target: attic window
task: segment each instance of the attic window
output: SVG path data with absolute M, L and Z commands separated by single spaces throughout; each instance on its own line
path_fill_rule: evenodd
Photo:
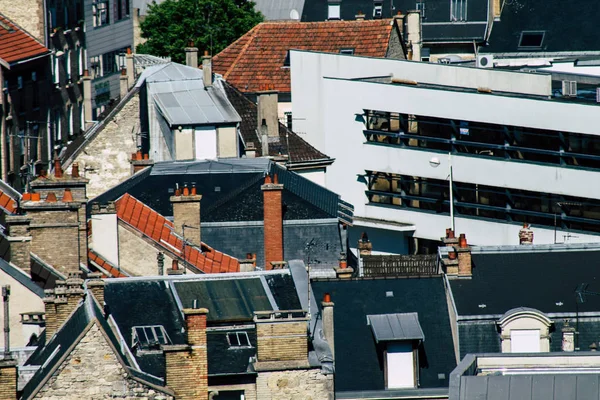
M 245 348 L 252 347 L 248 336 L 247 332 L 242 331 L 240 332 L 231 332 L 227 333 L 227 337 L 230 348 Z
M 328 4 L 328 19 L 331 20 L 333 19 L 338 20 L 341 18 L 341 3 L 338 1 L 329 1 Z
M 153 326 L 137 326 L 132 328 L 132 347 L 142 350 L 159 350 L 161 345 L 166 345 L 171 343 L 170 339 L 162 325 L 155 325 Z
M 374 3 L 373 14 L 373 18 L 376 19 L 381 19 L 382 17 L 383 5 L 383 1 L 381 1 L 375 0 Z
M 541 49 L 542 45 L 545 35 L 545 31 L 523 31 L 520 38 L 519 45 L 519 49 Z
M 340 49 L 340 54 L 351 55 L 355 54 L 354 53 L 354 48 L 343 48 L 345 49 Z
M 1 27 L 6 30 L 10 33 L 14 32 L 14 29 L 9 25 L 3 21 L 0 21 L 0 27 Z

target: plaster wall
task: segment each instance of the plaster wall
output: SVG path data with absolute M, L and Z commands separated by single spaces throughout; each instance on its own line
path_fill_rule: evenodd
M 190 160 L 195 159 L 194 150 L 194 138 L 193 129 L 189 128 L 185 128 L 181 130 L 178 129 L 174 130 L 175 142 L 175 160 Z
M 158 275 L 157 256 L 159 252 L 156 248 L 145 240 L 140 233 L 133 230 L 122 223 L 119 223 L 118 228 L 119 250 L 119 266 L 133 276 L 154 276 Z M 163 252 L 165 257 L 163 274 L 166 275 L 167 271 L 171 267 L 173 259 L 170 254 Z
M 326 187 L 325 178 L 326 169 L 325 168 L 321 169 L 316 169 L 296 170 L 292 170 L 296 173 L 307 179 L 324 187 Z
M 234 126 L 223 126 L 217 128 L 218 150 L 218 158 L 227 158 L 238 157 L 238 137 L 237 128 Z
M 119 266 L 119 248 L 117 214 L 97 214 L 91 216 L 92 232 L 92 239 L 89 243 L 90 248 L 99 254 L 108 262 L 115 266 Z
M 31 312 L 44 312 L 44 304 L 42 298 L 30 290 L 4 271 L 0 269 L 0 286 L 10 285 L 11 289 L 11 293 L 9 305 L 10 346 L 12 348 L 26 346 L 32 334 L 39 335 L 42 329 L 36 325 L 21 325 L 21 320 L 20 313 Z M 0 326 L 4 326 L 4 312 L 0 311 Z M 0 347 L 4 348 L 5 345 L 3 333 L 0 337 Z M 15 267 L 15 273 L 23 273 L 16 268 Z M 24 278 L 28 278 L 24 273 Z

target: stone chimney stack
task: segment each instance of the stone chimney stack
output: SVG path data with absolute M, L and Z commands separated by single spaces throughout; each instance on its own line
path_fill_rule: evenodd
M 421 15 L 420 11 L 417 10 L 413 11 L 409 11 L 406 18 L 407 22 L 407 33 L 406 38 L 409 43 L 412 47 L 412 60 L 417 61 L 421 61 L 421 54 L 422 42 L 421 38 L 422 34 L 421 26 Z
M 150 159 L 147 153 L 142 155 L 141 150 L 135 153 L 132 153 L 130 162 L 131 164 L 131 173 L 132 175 L 146 168 L 146 167 L 150 167 L 154 165 L 154 160 Z
M 135 74 L 134 57 L 132 53 L 131 48 L 127 48 L 126 57 L 126 68 L 128 80 L 129 89 L 130 89 L 134 86 L 135 82 Z
M 91 78 L 87 69 L 86 69 L 82 78 L 83 84 L 83 96 L 84 118 L 85 120 L 84 125 L 86 130 L 93 125 L 92 110 L 92 95 Z
M 329 293 L 325 293 L 322 304 L 322 320 L 323 332 L 325 339 L 329 345 L 331 349 L 332 354 L 335 360 L 334 332 L 334 304 Z
M 101 205 L 97 203 L 93 203 L 91 209 L 91 230 L 92 234 L 91 239 L 90 248 L 96 252 L 108 262 L 117 267 L 119 266 L 118 220 L 115 203 L 111 201 L 105 205 Z
M 283 218 L 282 199 L 283 185 L 278 183 L 278 176 L 275 174 L 272 181 L 270 175 L 266 175 L 264 183 L 261 187 L 263 193 L 264 229 L 264 245 L 265 267 L 268 271 L 273 268 L 272 263 L 284 261 L 283 236 Z
M 186 183 L 181 191 L 178 187 L 174 196 L 169 197 L 172 205 L 175 231 L 189 242 L 198 247 L 201 246 L 201 219 L 200 209 L 202 196 L 197 194 L 195 184 L 192 184 L 191 190 Z
M 81 272 L 71 273 L 66 281 L 57 281 L 55 289 L 49 289 L 45 290 L 45 298 L 44 298 L 46 322 L 46 343 L 59 330 L 70 315 L 77 307 L 84 296 L 84 292 L 82 287 L 83 281 L 81 278 Z
M 259 128 L 265 124 L 268 132 L 268 137 L 279 137 L 278 101 L 278 92 L 274 90 L 268 90 L 267 88 L 257 93 L 257 125 Z
M 101 306 L 105 305 L 104 304 L 104 293 L 105 283 L 102 278 L 102 274 L 98 273 L 89 273 L 88 276 L 88 280 L 86 284 L 88 289 L 96 299 Z
M 24 215 L 6 215 L 5 219 L 8 230 L 8 234 L 7 239 L 10 244 L 10 261 L 30 276 L 31 260 L 30 262 L 31 241 L 32 239 L 30 229 L 31 217 Z M 25 193 L 23 199 L 31 200 L 31 194 Z
M 184 400 L 208 400 L 208 368 L 206 327 L 208 310 L 204 308 L 198 309 L 183 309 L 187 334 L 187 345 L 169 345 L 161 347 L 165 353 L 166 385 L 174 390 L 177 399 Z
M 465 234 L 460 234 L 459 239 L 459 244 L 455 249 L 457 254 L 458 262 L 458 277 L 470 277 L 472 274 L 472 270 L 471 249 L 467 242 Z
M 127 94 L 129 90 L 128 77 L 126 68 L 122 68 L 121 70 L 120 81 L 120 98 L 123 99 Z
M 531 228 L 530 224 L 524 223 L 522 228 L 519 232 L 519 244 L 522 245 L 531 245 L 533 244 L 534 234 Z
M 213 83 L 212 66 L 212 58 L 206 50 L 203 55 L 202 58 L 203 80 L 205 88 L 211 87 Z
M 338 267 L 335 267 L 336 277 L 339 279 L 349 279 L 351 278 L 354 271 L 354 269 L 350 267 L 348 267 L 347 262 L 346 254 L 345 253 L 341 253 L 339 258 L 339 262 Z
M 308 363 L 308 338 L 307 336 L 309 319 L 305 311 L 283 310 L 276 311 L 255 311 L 254 321 L 256 325 L 257 339 L 257 362 L 254 366 L 257 371 L 261 371 L 261 363 L 283 362 L 284 363 L 292 361 Z
M 197 68 L 198 68 L 198 48 L 194 47 L 194 43 L 193 42 L 189 42 L 189 46 L 185 48 L 186 58 L 186 65 L 190 67 Z
M 0 400 L 17 400 L 17 360 L 11 358 L 7 359 L 0 360 Z
M 358 242 L 358 248 L 360 257 L 361 256 L 367 255 L 371 255 L 372 249 L 372 243 L 369 241 L 368 236 L 366 232 L 362 232 L 361 237 Z

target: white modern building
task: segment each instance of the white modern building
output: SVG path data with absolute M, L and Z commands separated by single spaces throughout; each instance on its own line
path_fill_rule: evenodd
M 305 133 L 306 141 L 337 160 L 327 171 L 326 186 L 354 205 L 355 225 L 349 233 L 353 244 L 364 230 L 368 234 L 376 252 L 408 252 L 437 240 L 451 224 L 450 211 L 454 211 L 455 232 L 466 233 L 470 243 L 477 245 L 517 244 L 519 230 L 525 222 L 532 225 L 535 243 L 590 242 L 600 240 L 600 186 L 595 183 L 600 177 L 600 107 L 594 103 L 582 103 L 578 99 L 553 97 L 551 75 L 535 74 L 403 61 L 291 51 L 293 111 L 298 120 L 297 129 Z M 450 154 L 451 158 L 453 185 L 452 197 L 449 190 Z

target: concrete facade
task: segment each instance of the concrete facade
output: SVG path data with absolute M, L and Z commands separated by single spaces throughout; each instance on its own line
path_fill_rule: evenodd
M 76 400 L 84 398 L 89 399 L 102 399 L 106 398 L 119 399 L 143 398 L 148 399 L 162 394 L 164 399 L 173 399 L 173 397 L 163 394 L 150 387 L 130 378 L 96 323 L 92 323 L 92 325 L 85 335 L 34 398 L 42 400 L 53 400 L 57 399 Z
M 130 162 L 131 154 L 137 152 L 137 135 L 139 131 L 139 96 L 137 92 L 123 107 L 84 148 L 74 161 L 79 163 L 81 172 L 89 181 L 87 188 L 88 197 L 93 198 L 122 182 L 131 176 L 131 167 Z

